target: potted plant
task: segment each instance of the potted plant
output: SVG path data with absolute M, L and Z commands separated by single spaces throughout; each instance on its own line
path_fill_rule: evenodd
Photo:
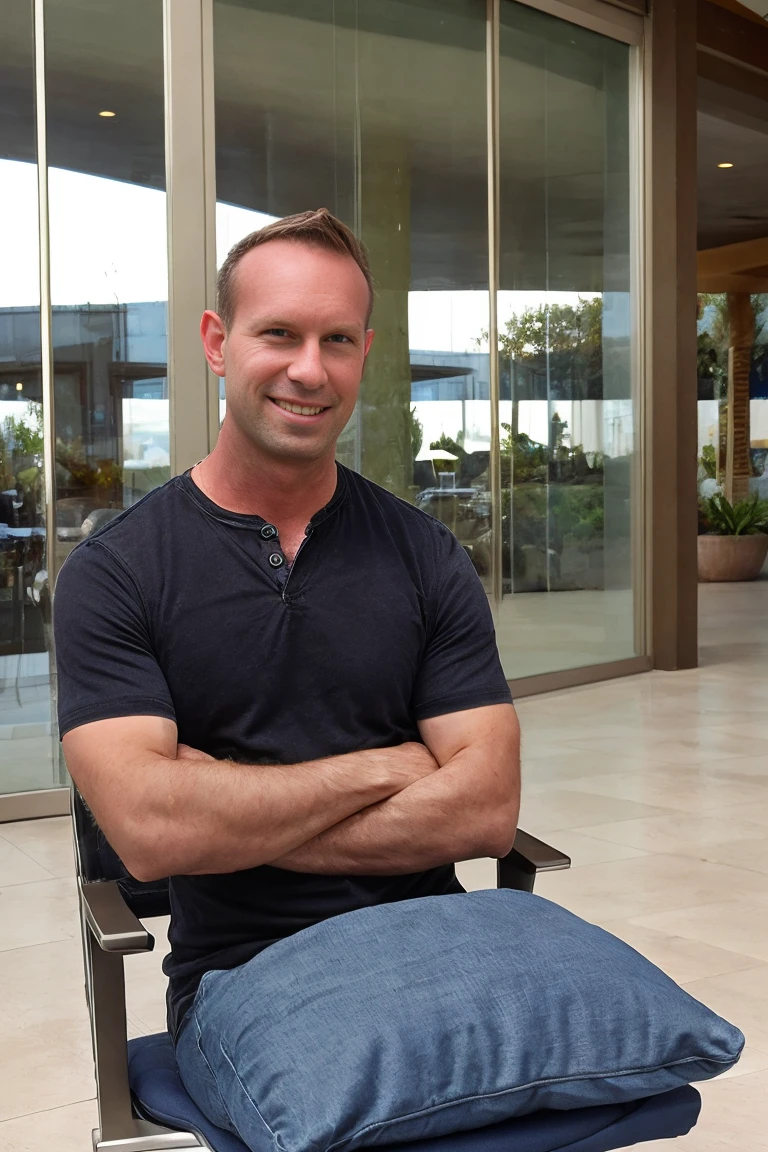
M 768 501 L 759 499 L 757 493 L 750 499 L 731 504 L 722 493 L 717 493 L 701 503 L 701 525 L 705 532 L 698 537 L 698 573 L 700 581 L 709 582 L 743 581 L 757 578 L 768 554 Z

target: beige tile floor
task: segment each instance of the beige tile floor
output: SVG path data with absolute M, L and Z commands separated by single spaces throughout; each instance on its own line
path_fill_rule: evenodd
M 541 878 L 538 891 L 613 931 L 652 959 L 694 995 L 744 1028 L 749 1043 L 741 1064 L 725 1078 L 703 1086 L 704 1112 L 695 1133 L 668 1146 L 676 1152 L 762 1152 L 768 1145 L 768 579 L 749 586 L 715 586 L 702 589 L 702 667 L 694 672 L 653 674 L 520 702 L 525 744 L 523 826 L 573 854 L 573 870 Z M 0 826 L 0 1149 L 6 1152 L 88 1152 L 95 1115 L 90 1050 L 84 1001 L 68 820 L 62 819 Z M 153 955 L 128 960 L 128 1011 L 132 1035 L 164 1027 L 162 944 Z M 494 882 L 491 861 L 463 865 L 464 880 L 479 888 Z

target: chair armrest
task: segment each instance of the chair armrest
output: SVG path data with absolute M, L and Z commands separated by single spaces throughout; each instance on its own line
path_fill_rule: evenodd
M 105 952 L 127 954 L 152 951 L 155 943 L 154 938 L 134 915 L 126 903 L 116 881 L 80 882 L 83 913 L 89 929 L 100 949 Z
M 520 829 L 518 829 L 511 853 L 499 860 L 497 866 L 497 883 L 499 888 L 508 888 L 532 892 L 536 875 L 540 872 L 569 869 L 571 862 L 570 857 Z
M 512 851 L 520 857 L 532 871 L 537 872 L 565 870 L 571 867 L 571 860 L 568 856 L 551 846 L 529 834 L 522 829 L 518 829 Z

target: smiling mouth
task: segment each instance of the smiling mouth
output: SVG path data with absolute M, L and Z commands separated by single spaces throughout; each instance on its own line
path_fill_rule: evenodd
M 277 399 L 271 398 L 274 404 L 285 411 L 299 415 L 311 416 L 318 415 L 327 409 L 323 406 L 311 406 L 301 405 Z

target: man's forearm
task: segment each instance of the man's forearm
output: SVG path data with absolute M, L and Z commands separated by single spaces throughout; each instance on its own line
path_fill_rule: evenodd
M 444 767 L 389 798 L 348 817 L 291 852 L 271 861 L 274 866 L 293 871 L 326 874 L 406 874 L 465 859 L 505 855 L 512 845 L 518 817 L 517 783 L 504 780 L 505 768 L 489 768 L 484 787 L 478 787 L 471 763 L 473 752 L 460 753 Z
M 65 749 L 72 774 L 102 829 L 130 872 L 142 881 L 169 875 L 227 873 L 256 867 L 290 851 L 358 811 L 384 799 L 438 768 L 424 745 L 412 743 L 393 748 L 371 750 L 294 765 L 243 765 L 214 759 L 192 749 L 177 745 L 168 721 L 130 719 L 123 721 L 104 721 L 68 734 Z M 153 731 L 144 752 L 136 754 L 132 729 L 140 723 Z

